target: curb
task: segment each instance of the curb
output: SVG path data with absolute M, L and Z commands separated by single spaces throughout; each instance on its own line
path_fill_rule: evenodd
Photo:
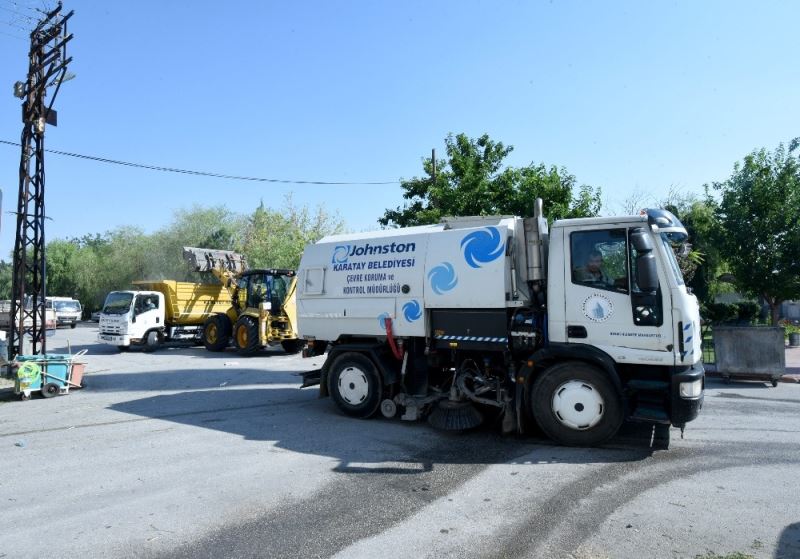
M 800 383 L 800 373 L 789 373 L 781 376 L 777 381 L 784 383 Z M 761 378 L 757 374 L 749 378 L 745 375 L 734 374 L 734 377 L 740 377 L 740 380 L 771 382 L 771 379 L 767 378 Z M 723 378 L 723 375 L 714 370 L 705 369 L 705 376 L 713 378 Z

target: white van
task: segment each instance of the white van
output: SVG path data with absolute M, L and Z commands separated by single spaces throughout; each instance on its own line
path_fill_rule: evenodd
M 76 327 L 77 322 L 81 319 L 82 309 L 81 305 L 79 301 L 68 297 L 46 297 L 46 309 L 55 309 L 57 326 L 68 325 L 72 328 Z

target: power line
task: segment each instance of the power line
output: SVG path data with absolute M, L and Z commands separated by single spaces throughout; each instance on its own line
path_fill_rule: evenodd
M 145 169 L 164 172 L 168 172 L 233 180 L 288 184 L 329 185 L 341 186 L 370 185 L 387 185 L 398 184 L 399 181 L 364 181 L 348 182 L 326 181 L 296 180 L 240 176 L 211 172 L 176 168 L 129 162 L 100 157 L 49 149 L 44 150 L 49 153 L 105 163 Z M 0 140 L 0 144 L 4 144 L 19 147 L 19 143 L 4 140 Z
M 37 21 L 32 17 L 12 9 L 0 5 L 0 9 L 13 15 L 17 18 L 21 19 L 26 20 L 30 23 L 34 23 Z
M 0 31 L 0 35 L 3 35 L 12 38 L 28 42 L 28 39 L 13 34 Z
M 23 27 L 19 25 L 14 22 L 4 21 L 0 21 L 0 23 L 7 25 L 12 28 L 25 32 L 30 32 L 30 29 Z

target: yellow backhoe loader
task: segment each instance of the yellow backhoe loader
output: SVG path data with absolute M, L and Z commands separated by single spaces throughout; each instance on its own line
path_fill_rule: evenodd
M 296 323 L 296 275 L 294 270 L 284 269 L 248 269 L 245 257 L 235 252 L 188 247 L 184 247 L 183 255 L 194 271 L 212 273 L 230 293 L 232 304 L 225 313 L 213 314 L 205 320 L 202 338 L 207 351 L 222 351 L 230 344 L 231 338 L 240 355 L 250 355 L 267 346 L 280 344 L 287 353 L 298 353 L 305 343 L 298 339 Z

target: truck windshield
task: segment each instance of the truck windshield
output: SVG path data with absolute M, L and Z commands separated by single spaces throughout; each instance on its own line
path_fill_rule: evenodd
M 133 298 L 133 293 L 117 292 L 111 292 L 107 297 L 103 309 L 103 314 L 126 314 L 130 309 Z
M 668 262 L 676 281 L 677 285 L 684 285 L 684 282 L 681 270 L 674 252 L 673 244 L 670 239 L 668 233 L 661 233 L 661 239 Z
M 77 301 L 55 301 L 54 306 L 57 311 L 66 312 L 80 312 L 81 310 L 80 303 Z

